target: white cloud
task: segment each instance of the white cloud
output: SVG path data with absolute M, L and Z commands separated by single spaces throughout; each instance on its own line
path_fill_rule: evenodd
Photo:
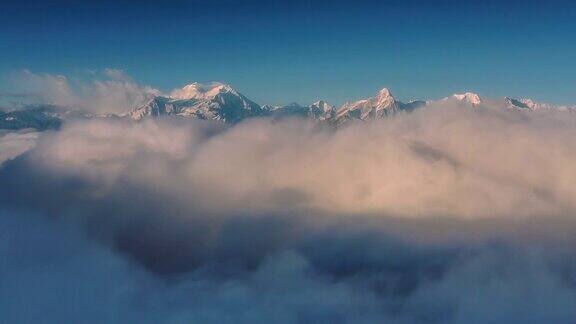
M 98 121 L 72 125 L 46 139 L 34 153 L 40 161 L 65 172 L 75 172 L 99 179 L 122 176 L 138 181 L 152 181 L 154 186 L 171 178 L 170 191 L 186 192 L 191 188 L 204 188 L 197 192 L 199 204 L 211 205 L 215 200 L 210 197 L 220 197 L 214 209 L 225 211 L 240 209 L 258 212 L 285 208 L 289 199 L 291 207 L 306 208 L 329 213 L 365 214 L 370 213 L 411 217 L 455 216 L 461 218 L 498 217 L 558 216 L 576 210 L 576 190 L 571 181 L 576 175 L 576 145 L 570 140 L 576 136 L 576 118 L 570 114 L 556 115 L 531 115 L 508 112 L 460 110 L 437 107 L 373 124 L 360 123 L 335 132 L 331 129 L 300 121 L 274 122 L 267 120 L 250 120 L 211 136 L 203 135 L 204 130 L 195 123 L 175 125 L 167 121 L 131 124 L 127 123 Z M 149 164 L 155 165 L 152 172 Z
M 4 162 L 20 155 L 34 147 L 39 136 L 39 133 L 35 132 L 27 131 L 23 131 L 19 132 L 10 132 L 6 133 L 0 132 L 0 165 Z
M 15 76 L 13 81 L 16 87 L 15 91 L 19 93 L 26 93 L 40 98 L 42 102 L 97 114 L 108 113 L 124 113 L 143 103 L 149 95 L 161 93 L 159 91 L 148 86 L 142 86 L 138 84 L 122 71 L 113 69 L 105 69 L 101 74 L 97 74 L 88 80 L 82 80 L 61 75 L 39 74 L 25 70 Z
M 35 147 L 0 166 L 0 205 L 12 213 L 0 213 L 0 224 L 12 235 L 0 242 L 0 249 L 9 256 L 0 266 L 0 278 L 11 278 L 0 293 L 0 307 L 14 321 L 45 319 L 47 306 L 51 321 L 140 322 L 275 322 L 508 323 L 515 320 L 537 323 L 568 322 L 575 317 L 574 250 L 576 188 L 572 180 L 576 175 L 576 116 L 566 113 L 529 114 L 491 109 L 467 109 L 437 106 L 375 123 L 360 123 L 336 130 L 300 120 L 274 121 L 256 118 L 230 127 L 193 120 L 163 119 L 132 123 L 114 120 L 97 120 L 67 124 L 62 130 L 43 134 Z M 47 305 L 43 297 L 57 300 Z M 23 211 L 39 213 L 33 218 Z

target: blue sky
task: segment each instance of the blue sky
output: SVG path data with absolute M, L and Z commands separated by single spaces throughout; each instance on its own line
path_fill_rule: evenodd
M 474 91 L 485 97 L 524 96 L 559 104 L 576 103 L 576 5 L 567 2 L 439 1 L 227 1 L 6 1 L 0 13 L 0 61 L 1 89 L 10 88 L 8 75 L 22 69 L 40 73 L 62 74 L 77 77 L 87 77 L 90 71 L 112 68 L 124 70 L 138 82 L 166 90 L 192 82 L 220 81 L 229 83 L 260 104 L 308 103 L 317 99 L 325 99 L 336 104 L 374 94 L 380 88 L 388 86 L 399 99 L 443 97 L 455 92 Z

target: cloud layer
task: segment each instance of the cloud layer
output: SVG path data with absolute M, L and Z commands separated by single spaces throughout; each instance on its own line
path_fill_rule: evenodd
M 458 110 L 453 108 L 435 107 L 382 122 L 370 124 L 359 123 L 338 131 L 297 120 L 278 123 L 263 119 L 250 120 L 231 128 L 216 130 L 216 126 L 192 122 L 176 124 L 167 120 L 159 122 L 152 121 L 136 124 L 112 121 L 96 121 L 74 124 L 59 132 L 46 136 L 30 157 L 48 172 L 56 172 L 91 180 L 95 186 L 112 185 L 123 180 L 154 187 L 167 186 L 162 189 L 186 196 L 184 200 L 197 196 L 195 204 L 214 211 L 227 213 L 240 209 L 258 213 L 289 208 L 306 208 L 329 213 L 363 214 L 374 213 L 410 217 L 450 216 L 461 218 L 498 217 L 525 217 L 541 215 L 563 216 L 576 208 L 576 188 L 571 180 L 576 176 L 576 145 L 570 139 L 575 136 L 576 119 L 570 114 L 553 114 L 533 115 L 514 112 Z M 221 197 L 217 203 L 209 197 Z
M 576 149 L 576 116 L 566 113 L 527 114 L 500 110 L 436 106 L 372 123 L 359 123 L 337 130 L 301 120 L 274 121 L 255 118 L 230 127 L 193 120 L 162 119 L 133 123 L 116 120 L 95 120 L 67 124 L 61 131 L 45 133 L 25 142 L 0 165 L 0 224 L 6 229 L 0 247 L 7 257 L 0 270 L 1 278 L 8 278 L 0 291 L 0 309 L 11 322 L 246 322 L 289 322 L 491 323 L 570 323 L 576 316 L 576 265 L 574 261 Z M 14 139 L 0 138 L 0 147 L 12 147 Z

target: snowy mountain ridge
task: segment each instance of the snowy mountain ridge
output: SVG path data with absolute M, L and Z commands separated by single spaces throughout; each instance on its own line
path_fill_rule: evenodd
M 236 123 L 243 119 L 250 117 L 261 116 L 263 111 L 261 106 L 255 103 L 238 92 L 230 86 L 220 83 L 215 82 L 207 85 L 196 83 L 189 84 L 180 89 L 174 90 L 169 97 L 159 96 L 153 96 L 144 104 L 136 108 L 127 114 L 128 117 L 135 120 L 139 120 L 146 117 L 156 117 L 166 115 L 174 115 L 184 117 L 191 117 L 208 120 L 215 120 L 230 123 Z
M 333 106 L 323 100 L 319 100 L 309 105 L 304 106 L 297 103 L 293 103 L 283 106 L 260 105 L 254 102 L 229 85 L 217 82 L 205 84 L 195 82 L 173 91 L 168 95 L 150 95 L 143 104 L 122 115 L 94 115 L 51 105 L 11 111 L 0 111 L 0 129 L 18 129 L 27 128 L 46 129 L 59 127 L 62 121 L 81 118 L 119 118 L 137 121 L 147 118 L 166 116 L 172 116 L 210 120 L 233 124 L 252 117 L 287 118 L 291 117 L 306 118 L 339 126 L 354 121 L 371 121 L 390 117 L 401 112 L 408 112 L 430 106 L 447 104 L 475 108 L 479 108 L 486 105 L 521 111 L 543 111 L 552 110 L 576 112 L 576 106 L 560 106 L 539 102 L 525 98 L 517 99 L 509 97 L 495 100 L 485 100 L 475 93 L 471 92 L 458 93 L 438 100 L 415 100 L 404 102 L 397 100 L 388 88 L 381 89 L 372 97 L 346 103 L 339 107 Z

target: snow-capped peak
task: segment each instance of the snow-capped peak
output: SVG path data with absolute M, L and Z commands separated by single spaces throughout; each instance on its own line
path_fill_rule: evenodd
M 395 99 L 387 88 L 384 88 L 379 91 L 375 97 L 364 99 L 354 102 L 344 104 L 337 112 L 338 123 L 344 122 L 345 120 L 354 119 L 366 120 L 371 119 L 377 119 L 394 114 L 399 110 L 399 104 Z
M 203 84 L 196 82 L 189 84 L 180 89 L 176 89 L 171 93 L 170 97 L 176 99 L 211 99 L 219 94 L 224 93 L 230 93 L 237 94 L 237 91 L 230 86 L 229 85 L 217 82 L 213 82 L 208 84 Z
M 511 109 L 515 109 L 519 108 L 524 109 L 531 109 L 534 107 L 534 103 L 530 100 L 528 102 L 516 99 L 509 97 L 505 97 L 504 100 L 507 108 Z
M 547 103 L 538 102 L 528 98 L 524 98 L 515 100 L 531 110 L 554 110 L 552 109 L 561 110 L 569 110 L 573 109 L 573 107 L 565 106 L 560 106 Z
M 379 98 L 383 98 L 392 97 L 391 93 L 388 88 L 382 88 L 378 93 L 377 97 Z
M 527 106 L 531 109 L 533 109 L 537 106 L 543 104 L 540 104 L 531 99 L 527 98 L 523 98 L 519 100 L 519 101 Z
M 238 92 L 230 86 L 222 83 L 215 82 L 208 84 L 203 84 L 195 82 L 173 91 L 169 97 L 156 96 L 145 104 L 135 109 L 129 114 L 132 119 L 138 120 L 148 116 L 173 115 L 187 117 L 194 117 L 200 119 L 215 120 L 230 123 L 235 123 L 245 118 L 262 115 L 262 108 Z
M 377 109 L 387 109 L 387 108 L 395 106 L 395 100 L 388 88 L 384 88 L 379 91 L 377 95 L 373 100 Z
M 473 105 L 474 106 L 480 105 L 482 102 L 482 100 L 478 94 L 470 92 L 465 92 L 467 93 L 458 94 L 454 94 L 450 97 L 444 99 L 451 99 L 449 98 L 455 99 L 459 101 L 466 102 Z
M 334 110 L 334 107 L 329 104 L 325 101 L 324 100 L 320 100 L 315 102 L 311 105 L 312 108 L 316 108 L 324 112 L 329 112 Z

